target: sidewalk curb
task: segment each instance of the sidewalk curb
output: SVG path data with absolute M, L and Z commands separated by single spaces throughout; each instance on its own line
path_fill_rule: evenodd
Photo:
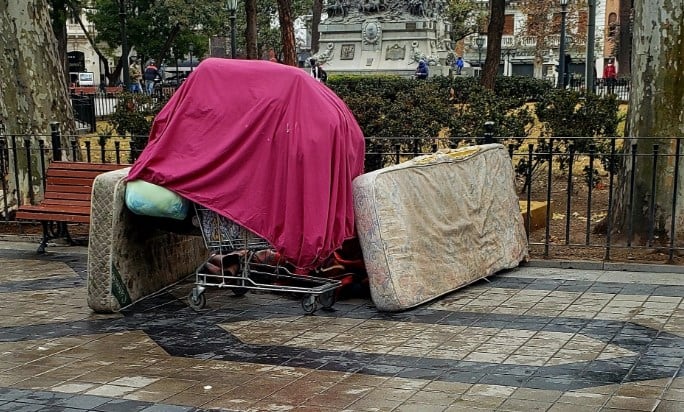
M 584 260 L 578 260 L 574 261 L 568 260 L 540 259 L 532 259 L 526 262 L 522 262 L 518 267 L 567 269 L 586 270 L 625 271 L 631 272 L 670 273 L 684 274 L 684 266 L 676 265 L 618 262 L 588 261 Z M 40 243 L 43 236 L 35 235 L 8 235 L 0 234 L 0 242 L 15 243 Z
M 580 260 L 576 261 L 554 260 L 533 259 L 526 263 L 522 263 L 520 267 L 552 268 L 563 269 L 595 270 L 616 271 L 644 272 L 657 273 L 671 273 L 684 274 L 684 266 L 676 265 L 637 263 L 615 262 L 584 261 Z
M 16 235 L 0 234 L 0 242 L 23 243 L 40 243 L 43 237 L 39 235 Z

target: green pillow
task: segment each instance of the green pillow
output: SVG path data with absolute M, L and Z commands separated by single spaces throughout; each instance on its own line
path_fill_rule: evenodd
M 189 206 L 189 201 L 183 198 L 174 192 L 163 187 L 141 180 L 135 180 L 127 183 L 125 193 L 125 199 L 126 205 L 131 212 L 140 215 L 168 218 L 183 220 L 187 217 Z

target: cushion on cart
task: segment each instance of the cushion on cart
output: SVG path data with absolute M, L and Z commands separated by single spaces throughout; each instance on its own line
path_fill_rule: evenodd
M 129 210 L 136 214 L 141 215 L 182 220 L 187 217 L 189 206 L 189 202 L 174 192 L 163 187 L 141 180 L 134 180 L 127 183 L 125 193 L 125 203 Z

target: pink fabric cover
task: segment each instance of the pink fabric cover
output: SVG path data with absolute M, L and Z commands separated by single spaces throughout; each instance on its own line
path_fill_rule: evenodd
M 234 221 L 265 239 L 294 265 L 304 269 L 315 267 L 355 233 L 352 191 L 352 180 L 363 172 L 365 144 L 362 132 L 351 112 L 342 100 L 323 84 L 316 81 L 304 70 L 267 61 L 252 61 L 209 58 L 199 65 L 155 118 L 147 146 L 130 171 L 128 180 L 141 179 L 167 188 Z

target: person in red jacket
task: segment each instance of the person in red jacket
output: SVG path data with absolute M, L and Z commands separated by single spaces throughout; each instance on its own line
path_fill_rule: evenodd
M 604 68 L 603 75 L 604 81 L 606 84 L 608 93 L 613 95 L 616 82 L 617 74 L 616 69 L 614 65 L 613 60 L 609 60 L 608 64 Z

